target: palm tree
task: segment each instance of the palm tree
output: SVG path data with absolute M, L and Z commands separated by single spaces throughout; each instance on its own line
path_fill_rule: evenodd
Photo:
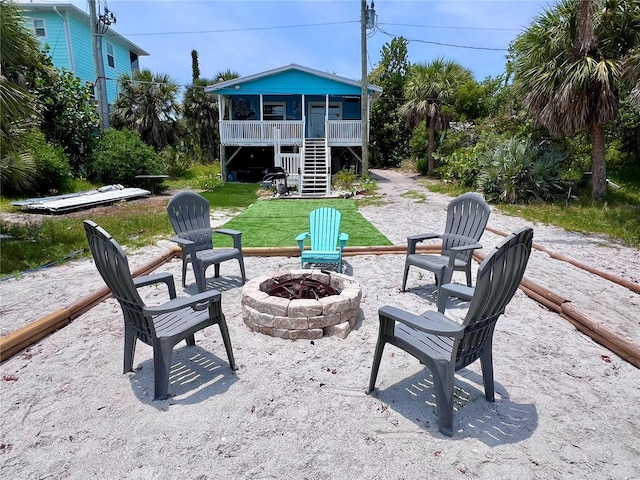
M 40 51 L 37 41 L 24 26 L 23 20 L 13 3 L 0 0 L 0 183 L 11 190 L 27 189 L 33 182 L 36 166 L 30 154 L 22 151 L 22 133 L 31 125 L 32 121 L 37 115 L 33 99 L 20 84 L 23 69 L 35 67 L 40 59 Z
M 142 140 L 158 151 L 169 145 L 175 144 L 177 138 L 179 105 L 177 100 L 179 85 L 166 74 L 152 74 L 150 70 L 146 69 L 134 72 L 132 76 L 125 74 L 121 75 L 119 80 L 120 90 L 119 96 L 115 103 L 115 107 L 111 114 L 111 123 L 114 128 L 127 128 L 138 131 Z
M 640 46 L 626 58 L 625 66 L 629 81 L 632 87 L 629 97 L 629 100 L 637 105 L 640 105 Z
M 199 78 L 186 88 L 183 106 L 183 115 L 187 126 L 197 140 L 203 153 L 209 159 L 215 158 L 216 152 L 216 134 L 218 122 L 218 102 L 215 96 L 205 92 L 205 87 L 215 82 L 205 79 Z
M 528 29 L 517 37 L 511 48 L 515 73 L 514 84 L 516 91 L 523 95 L 523 104 L 535 120 L 547 128 L 552 135 L 559 137 L 571 135 L 582 128 L 590 131 L 592 151 L 592 197 L 601 202 L 606 195 L 606 178 L 604 126 L 617 117 L 619 106 L 618 86 L 624 71 L 625 58 L 634 48 L 640 46 L 640 6 L 636 0 L 561 0 L 558 4 L 546 10 L 536 18 Z
M 438 58 L 429 64 L 419 63 L 411 66 L 408 79 L 405 85 L 404 93 L 406 102 L 400 109 L 400 114 L 406 118 L 408 125 L 412 128 L 416 126 L 423 120 L 428 119 L 429 134 L 428 157 L 428 174 L 433 175 L 435 171 L 435 161 L 433 155 L 435 148 L 435 135 L 436 131 L 447 129 L 451 118 L 451 108 L 446 108 L 452 105 L 456 91 L 459 86 L 473 79 L 472 72 L 451 59 Z
M 214 79 L 196 78 L 191 85 L 187 87 L 183 104 L 183 112 L 186 123 L 188 127 L 198 139 L 201 150 L 209 159 L 215 158 L 217 145 L 216 144 L 216 137 L 218 122 L 218 102 L 215 96 L 205 92 L 205 87 L 217 83 L 240 77 L 238 73 L 228 70 L 218 72 Z M 195 62 L 194 73 L 200 69 Z
M 238 72 L 230 70 L 231 69 L 227 69 L 223 71 L 219 71 L 214 78 L 214 83 L 219 83 L 225 81 L 231 80 L 240 77 L 240 74 Z

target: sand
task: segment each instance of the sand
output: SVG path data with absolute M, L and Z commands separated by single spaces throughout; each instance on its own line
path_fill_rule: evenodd
M 344 340 L 334 336 L 315 340 L 281 340 L 250 331 L 242 321 L 239 269 L 233 261 L 221 265 L 222 279 L 209 278 L 209 286 L 220 290 L 239 371 L 230 372 L 218 328 L 212 327 L 196 334 L 196 347 L 175 349 L 169 400 L 153 401 L 152 349 L 138 343 L 134 373 L 122 374 L 123 348 L 122 313 L 114 299 L 106 300 L 69 325 L 1 364 L 0 476 L 9 479 L 71 478 L 188 479 L 248 478 L 263 479 L 566 478 L 593 479 L 640 479 L 640 370 L 576 330 L 571 324 L 518 291 L 497 326 L 494 338 L 495 404 L 485 401 L 478 363 L 456 374 L 455 436 L 448 438 L 438 432 L 431 373 L 415 359 L 390 345 L 385 351 L 374 395 L 365 395 L 378 329 L 377 308 L 389 304 L 417 313 L 436 308 L 432 274 L 411 269 L 407 293 L 400 293 L 404 257 L 399 255 L 345 257 L 346 271 L 362 285 L 363 295 L 358 325 Z M 640 345 L 640 295 L 534 249 L 525 277 L 573 302 L 576 307 Z M 69 304 L 103 284 L 90 260 L 79 260 L 0 283 L 3 335 Z M 411 177 L 394 172 L 376 171 L 386 204 L 361 208 L 361 213 L 395 244 L 404 246 L 407 234 L 442 231 L 449 197 L 428 192 Z M 640 282 L 640 255 L 637 250 L 610 243 L 604 238 L 569 233 L 557 228 L 535 224 L 534 243 L 634 282 Z M 299 265 L 298 257 L 245 258 L 248 278 Z M 128 254 L 133 269 L 170 248 L 171 242 L 161 241 L 156 245 Z M 504 216 L 493 210 L 488 226 L 506 232 L 531 224 L 521 218 Z M 188 272 L 186 290 L 179 287 L 180 260 L 176 259 L 157 269 L 174 273 L 180 296 L 195 293 L 193 274 Z M 147 287 L 142 294 L 149 303 L 165 302 L 167 292 L 161 287 Z M 486 231 L 481 241 L 486 253 L 501 240 L 500 236 Z M 446 311 L 454 318 L 464 317 L 464 304 Z M 414 195 L 402 195 L 407 191 L 422 193 L 422 201 Z M 464 273 L 455 273 L 454 281 L 464 281 Z

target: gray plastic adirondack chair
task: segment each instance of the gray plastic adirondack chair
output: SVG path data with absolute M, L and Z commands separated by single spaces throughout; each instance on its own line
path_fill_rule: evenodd
M 198 291 L 202 292 L 206 290 L 206 270 L 210 265 L 215 265 L 215 278 L 220 277 L 220 263 L 229 260 L 236 259 L 239 263 L 243 284 L 246 280 L 241 241 L 241 232 L 229 229 L 211 229 L 208 200 L 195 192 L 183 191 L 172 197 L 167 206 L 167 210 L 171 224 L 177 236 L 170 239 L 175 242 L 182 248 L 182 285 L 185 287 L 187 263 L 192 263 Z M 233 248 L 214 248 L 214 235 L 223 235 L 230 236 L 233 240 Z
M 413 266 L 428 270 L 434 273 L 437 286 L 451 281 L 453 271 L 465 271 L 467 284 L 471 287 L 471 265 L 473 250 L 483 247 L 478 243 L 484 231 L 490 214 L 490 207 L 480 195 L 474 192 L 468 192 L 457 197 L 448 204 L 446 225 L 444 234 L 429 233 L 414 235 L 407 237 L 408 243 L 402 286 L 402 291 L 405 292 L 409 268 Z M 424 240 L 442 238 L 442 254 L 416 254 L 416 245 Z
M 512 298 L 522 279 L 531 251 L 533 232 L 532 228 L 524 228 L 506 238 L 492 252 L 487 255 L 478 270 L 476 285 L 467 314 L 461 325 L 437 311 L 428 311 L 418 316 L 395 307 L 385 306 L 379 309 L 380 327 L 367 394 L 371 393 L 374 388 L 385 344 L 390 343 L 414 356 L 432 371 L 435 390 L 439 431 L 448 436 L 453 436 L 454 376 L 454 372 L 480 359 L 486 399 L 494 402 L 494 387 L 492 349 L 492 341 L 495 324 Z
M 322 263 L 337 264 L 337 272 L 342 273 L 342 253 L 347 241 L 349 237 L 348 233 L 340 232 L 341 212 L 333 208 L 325 207 L 321 207 L 310 212 L 310 231 L 299 234 L 296 238 L 301 254 L 301 268 L 306 263 Z M 305 239 L 310 238 L 310 250 L 305 250 Z
M 124 319 L 124 373 L 133 371 L 133 362 L 137 339 L 153 347 L 154 356 L 154 400 L 165 399 L 168 395 L 169 377 L 173 350 L 176 344 L 183 340 L 190 346 L 195 345 L 194 333 L 208 326 L 218 324 L 220 329 L 231 369 L 237 370 L 234 358 L 227 326 L 221 307 L 221 295 L 219 291 L 213 290 L 188 297 L 177 297 L 173 276 L 168 273 L 164 273 L 132 278 L 125 253 L 111 235 L 92 221 L 86 220 L 84 224 L 85 233 L 97 268 L 103 279 L 122 308 Z M 137 288 L 158 283 L 164 283 L 168 286 L 170 301 L 158 306 L 148 306 L 143 302 L 138 293 Z

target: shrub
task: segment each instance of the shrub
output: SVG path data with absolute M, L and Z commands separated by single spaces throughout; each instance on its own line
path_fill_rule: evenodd
M 445 180 L 458 182 L 461 186 L 470 187 L 475 187 L 477 178 L 480 171 L 477 149 L 473 147 L 467 147 L 454 152 L 446 158 L 441 159 L 442 164 L 435 171 Z
M 353 195 L 357 189 L 357 185 L 358 178 L 355 172 L 354 166 L 347 169 L 343 169 L 336 173 L 333 177 L 332 182 L 335 187 L 346 191 Z
M 478 186 L 484 193 L 489 200 L 511 203 L 539 200 L 551 200 L 563 194 L 564 190 L 560 172 L 565 157 L 551 146 L 535 146 L 528 140 L 509 139 L 499 145 L 493 150 L 485 152 L 482 157 L 480 165 L 481 171 L 478 177 Z
M 93 159 L 89 167 L 89 177 L 105 184 L 113 184 L 132 185 L 136 183 L 135 175 L 158 175 L 164 172 L 162 159 L 152 148 L 144 143 L 136 132 L 129 130 L 122 130 L 110 129 L 103 134 L 98 141 L 93 155 Z
M 56 193 L 60 191 L 66 191 L 69 187 L 71 179 L 71 167 L 69 162 L 61 147 L 55 147 L 47 142 L 44 134 L 38 130 L 33 130 L 24 137 L 24 148 L 30 152 L 36 166 L 36 172 L 34 176 L 34 182 L 31 192 L 42 194 Z

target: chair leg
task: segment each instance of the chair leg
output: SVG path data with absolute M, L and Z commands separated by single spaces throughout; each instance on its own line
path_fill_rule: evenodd
M 214 264 L 214 274 L 215 278 L 219 278 L 220 274 L 220 264 L 218 263 L 216 264 Z
M 466 267 L 465 271 L 466 275 L 467 286 L 470 287 L 472 286 L 472 282 L 471 265 L 471 261 L 469 261 L 466 266 Z
M 402 287 L 402 292 L 405 292 L 406 284 L 408 276 L 408 272 L 409 270 L 410 264 L 406 262 L 405 265 L 403 278 Z
M 206 273 L 204 268 L 201 268 L 199 264 L 193 264 L 194 270 L 194 274 L 196 278 L 196 282 L 198 290 L 198 292 L 202 292 L 206 291 Z
M 245 267 L 243 257 L 241 257 L 238 259 L 241 272 L 241 274 L 243 285 L 246 281 Z
M 437 413 L 438 419 L 439 431 L 446 436 L 453 437 L 453 414 L 454 396 L 453 392 L 454 372 L 454 367 L 453 363 L 447 362 L 443 363 L 439 362 L 435 362 L 428 366 L 432 371 L 436 396 Z
M 135 334 L 133 329 L 125 322 L 124 356 L 124 360 L 123 373 L 133 372 L 133 361 L 134 357 L 137 338 Z
M 338 260 L 337 267 L 337 271 L 338 273 L 342 273 L 342 260 L 340 257 Z
M 229 362 L 231 370 L 235 371 L 238 369 L 236 365 L 231 343 L 227 325 L 223 315 L 219 322 L 219 326 L 225 347 Z
M 482 355 L 480 358 L 486 400 L 493 402 L 495 401 L 495 392 L 493 372 L 492 354 L 491 341 L 486 342 Z
M 182 259 L 182 286 L 186 288 L 186 277 L 187 263 L 188 263 L 187 259 L 187 255 L 183 252 Z
M 195 346 L 195 336 L 193 335 L 191 335 L 185 338 L 185 339 L 187 346 Z
M 376 346 L 372 368 L 368 387 L 364 393 L 369 394 L 374 390 L 377 377 L 384 349 L 386 342 L 382 336 L 379 336 Z
M 154 353 L 154 392 L 155 390 L 154 400 L 162 400 L 168 397 L 169 376 L 172 359 L 173 343 L 160 339 L 155 342 L 153 347 Z

